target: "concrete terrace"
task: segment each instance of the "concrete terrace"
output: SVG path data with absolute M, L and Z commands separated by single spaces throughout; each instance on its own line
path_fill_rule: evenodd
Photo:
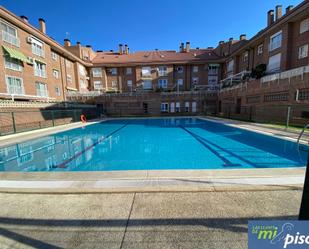
M 281 191 L 219 192 L 138 193 L 140 192 L 116 194 L 70 194 L 66 195 L 48 194 L 0 194 L 1 207 L 0 212 L 0 226 L 1 232 L 0 243 L 2 249 L 11 248 L 101 248 L 111 249 L 116 248 L 190 248 L 195 249 L 202 248 L 247 249 L 247 225 L 249 219 L 297 219 L 302 192 L 298 190 L 283 190 Z

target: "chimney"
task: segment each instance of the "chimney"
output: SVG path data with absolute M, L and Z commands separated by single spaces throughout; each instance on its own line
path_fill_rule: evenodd
M 186 47 L 185 51 L 188 52 L 190 52 L 190 42 L 186 42 Z
M 119 44 L 119 54 L 123 54 L 123 45 L 121 44 Z
M 224 43 L 224 41 L 219 41 L 219 45 L 223 45 Z
M 289 5 L 286 9 L 286 14 L 287 14 L 293 9 L 293 5 Z
M 229 37 L 229 42 L 232 43 L 233 41 L 233 37 L 231 37 L 230 39 Z
M 86 45 L 87 48 L 92 48 L 92 46 L 90 45 Z
M 267 17 L 267 26 L 271 26 L 269 25 L 273 24 L 274 20 L 274 10 L 269 10 L 267 14 L 268 14 Z
M 64 46 L 66 47 L 70 47 L 71 45 L 71 43 L 69 39 L 64 39 Z
M 282 5 L 277 5 L 276 8 L 276 20 L 280 19 L 282 16 Z
M 76 44 L 77 46 L 78 47 L 80 48 L 81 46 L 81 44 L 78 40 Z
M 180 47 L 180 52 L 184 52 L 184 44 L 185 43 L 181 42 Z
M 239 37 L 240 41 L 246 40 L 246 34 L 244 34 L 240 35 L 240 39 Z
M 111 50 L 109 51 L 113 53 L 114 51 L 115 50 Z
M 26 23 L 28 23 L 28 18 L 25 16 L 23 15 L 19 17 L 23 20 L 21 21 L 24 21 Z
M 43 18 L 39 18 L 39 29 L 42 33 L 46 34 L 46 24 L 44 19 Z
M 125 54 L 128 54 L 129 52 L 128 46 L 129 45 L 125 44 L 125 48 L 124 51 L 125 49 Z

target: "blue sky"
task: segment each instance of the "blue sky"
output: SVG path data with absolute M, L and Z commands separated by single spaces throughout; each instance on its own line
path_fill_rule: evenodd
M 43 17 L 46 21 L 48 35 L 62 44 L 67 32 L 72 43 L 79 41 L 84 45 L 92 45 L 95 50 L 104 50 L 117 49 L 119 43 L 128 44 L 131 51 L 161 49 L 178 50 L 180 42 L 190 41 L 192 47 L 201 47 L 216 46 L 220 40 L 227 40 L 231 37 L 238 39 L 240 34 L 245 33 L 250 38 L 266 25 L 266 19 L 267 11 L 279 4 L 283 4 L 283 13 L 288 5 L 298 5 L 301 0 L 272 0 L 262 1 L 244 0 L 222 1 L 192 0 L 157 0 L 153 1 L 139 0 L 89 0 L 85 1 L 77 0 L 2 0 L 0 4 L 19 16 L 24 15 L 28 17 L 30 22 L 36 26 L 38 18 Z

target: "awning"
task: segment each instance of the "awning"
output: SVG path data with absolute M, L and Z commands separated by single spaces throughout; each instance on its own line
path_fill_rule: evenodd
M 66 86 L 66 89 L 69 90 L 74 91 L 78 91 L 78 89 Z
M 9 54 L 10 57 L 24 62 L 29 64 L 33 64 L 23 53 L 12 48 L 4 46 L 2 46 L 6 53 Z

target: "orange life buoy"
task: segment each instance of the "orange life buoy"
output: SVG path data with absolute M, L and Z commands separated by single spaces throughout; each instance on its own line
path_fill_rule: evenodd
M 80 118 L 83 123 L 86 123 L 87 121 L 86 116 L 85 115 L 81 115 Z

